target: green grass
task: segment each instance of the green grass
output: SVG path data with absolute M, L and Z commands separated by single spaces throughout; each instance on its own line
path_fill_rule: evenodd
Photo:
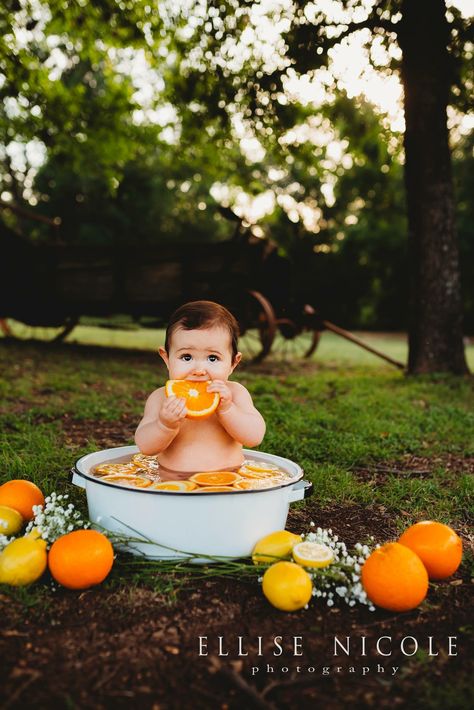
M 128 348 L 156 351 L 158 347 L 164 343 L 164 329 L 126 328 L 102 328 L 96 325 L 85 324 L 81 323 L 66 337 L 66 342 L 90 345 L 99 345 L 107 347 Z M 378 368 L 383 361 L 351 342 L 326 330 L 322 335 L 320 343 L 311 359 L 325 366 L 339 368 L 345 365 Z M 405 334 L 355 333 L 357 337 L 374 348 L 403 363 L 407 361 L 407 343 Z M 61 329 L 45 328 L 33 328 L 17 322 L 10 320 L 8 322 L 15 336 L 22 339 L 34 338 L 42 340 L 51 340 Z M 308 335 L 304 335 L 290 342 L 299 354 L 309 346 Z M 277 358 L 286 350 L 284 340 L 277 335 L 272 350 Z M 470 368 L 474 371 L 474 343 L 472 339 L 466 346 L 466 356 Z M 245 339 L 242 344 L 244 356 L 249 354 Z M 3 336 L 0 331 L 0 341 Z
M 474 456 L 474 392 L 471 378 L 437 377 L 405 378 L 400 372 L 374 358 L 370 369 L 360 361 L 361 353 L 354 347 L 354 361 L 348 361 L 349 343 L 326 336 L 332 353 L 325 362 L 322 351 L 311 368 L 295 360 L 287 364 L 238 369 L 234 377 L 248 387 L 267 422 L 267 434 L 260 448 L 298 461 L 315 485 L 317 501 L 324 505 L 337 502 L 386 505 L 397 518 L 432 516 L 444 521 L 465 521 L 472 508 L 472 477 L 457 470 L 447 471 L 444 458 L 448 454 L 460 457 Z M 83 498 L 66 480 L 70 466 L 79 455 L 97 448 L 96 435 L 102 425 L 126 418 L 138 423 L 147 394 L 167 378 L 159 356 L 122 351 L 0 341 L 1 394 L 0 425 L 4 433 L 0 445 L 0 474 L 3 480 L 18 476 L 32 479 L 48 492 L 69 490 L 78 503 Z M 403 475 L 403 458 L 407 454 L 440 459 L 428 476 Z M 65 416 L 84 423 L 90 439 L 84 447 L 67 441 L 61 420 Z M 360 469 L 395 461 L 402 473 L 363 478 L 357 474 Z M 133 425 L 123 443 L 132 442 Z
M 240 366 L 234 376 L 248 388 L 267 423 L 267 433 L 260 448 L 298 461 L 314 484 L 313 506 L 360 504 L 367 507 L 367 516 L 374 505 L 385 507 L 387 517 L 400 531 L 410 523 L 427 517 L 444 521 L 463 533 L 472 514 L 473 476 L 462 471 L 462 460 L 474 457 L 474 388 L 472 378 L 438 377 L 408 378 L 394 368 L 331 334 L 325 334 L 312 363 L 268 361 L 257 367 Z M 130 422 L 122 443 L 132 443 L 134 423 L 138 423 L 147 394 L 166 380 L 166 372 L 158 355 L 148 352 L 163 342 L 163 333 L 98 331 L 86 327 L 77 330 L 82 342 L 97 343 L 98 336 L 103 337 L 102 345 L 123 344 L 125 336 L 131 346 L 143 348 L 145 352 L 87 347 L 70 344 L 56 346 L 0 340 L 0 483 L 12 478 L 29 478 L 46 492 L 67 493 L 83 514 L 87 514 L 84 493 L 69 483 L 69 469 L 78 456 L 97 449 L 102 427 Z M 159 574 L 140 560 L 121 554 L 104 586 L 108 594 L 133 594 L 136 587 L 147 587 L 160 595 L 160 604 L 173 604 L 186 574 Z M 468 707 L 473 694 L 470 678 L 445 682 L 442 688 L 433 685 L 429 667 L 417 690 L 417 706 L 428 709 Z M 47 581 L 20 589 L 2 588 L 22 607 L 24 616 L 46 617 L 55 606 Z M 366 336 L 373 344 L 399 359 L 405 358 L 405 346 L 401 338 Z M 72 420 L 87 433 L 87 443 L 80 445 L 67 434 L 67 422 Z M 421 474 L 413 473 L 404 464 L 406 454 L 420 457 Z M 467 549 L 462 568 L 473 576 L 474 559 Z M 193 574 L 190 581 L 201 586 L 203 579 Z M 474 361 L 472 346 L 467 353 L 473 367 Z M 446 466 L 450 456 L 459 464 Z

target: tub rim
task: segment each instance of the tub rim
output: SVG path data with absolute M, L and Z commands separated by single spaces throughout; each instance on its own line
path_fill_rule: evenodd
M 80 470 L 79 467 L 83 460 L 95 454 L 103 452 L 111 452 L 122 450 L 124 455 L 129 453 L 132 454 L 140 452 L 138 447 L 130 445 L 128 446 L 114 447 L 88 453 L 77 459 L 74 465 L 71 469 L 71 477 L 75 475 L 79 476 L 92 483 L 129 492 L 135 492 L 147 494 L 170 495 L 183 497 L 184 496 L 192 496 L 196 497 L 195 491 L 180 491 L 150 490 L 147 488 L 134 488 L 103 481 L 89 473 Z M 266 493 L 293 486 L 297 483 L 307 484 L 303 481 L 304 473 L 303 469 L 300 465 L 293 461 L 284 457 L 266 452 L 242 449 L 244 456 L 251 455 L 264 455 L 270 456 L 285 464 L 287 462 L 297 469 L 297 473 L 286 483 L 268 488 L 243 490 L 234 490 L 226 492 L 209 492 L 203 497 L 224 495 L 228 497 L 228 493 L 239 494 Z M 300 487 L 304 488 L 304 484 Z

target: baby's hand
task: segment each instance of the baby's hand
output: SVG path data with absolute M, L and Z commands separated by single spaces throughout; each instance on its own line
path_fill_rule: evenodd
M 176 429 L 179 425 L 181 421 L 185 418 L 187 413 L 186 402 L 185 398 L 172 396 L 166 398 L 163 403 L 158 417 L 159 421 L 167 428 Z
M 207 392 L 215 392 L 219 393 L 220 397 L 220 401 L 218 411 L 227 411 L 231 407 L 233 399 L 232 396 L 232 392 L 227 383 L 221 380 L 213 380 L 207 387 Z

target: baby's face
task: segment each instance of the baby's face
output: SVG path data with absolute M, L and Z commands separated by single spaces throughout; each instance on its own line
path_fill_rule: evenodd
M 185 379 L 195 381 L 220 380 L 226 381 L 242 357 L 238 352 L 236 359 L 232 363 L 232 354 L 231 339 L 228 329 L 215 326 L 204 329 L 186 330 L 179 327 L 173 332 L 168 353 L 161 347 L 159 351 L 168 368 L 170 379 Z

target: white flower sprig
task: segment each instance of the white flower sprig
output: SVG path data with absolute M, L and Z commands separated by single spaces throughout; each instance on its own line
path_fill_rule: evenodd
M 375 608 L 368 598 L 361 582 L 361 570 L 362 566 L 372 551 L 367 544 L 356 543 L 351 555 L 344 542 L 339 540 L 338 536 L 332 533 L 332 529 L 325 529 L 318 527 L 314 530 L 302 536 L 305 541 L 327 545 L 333 551 L 333 560 L 331 564 L 322 568 L 306 568 L 313 581 L 313 596 L 326 600 L 327 606 L 332 607 L 338 597 L 352 607 L 357 603 L 368 605 L 370 611 L 375 611 Z M 369 541 L 373 542 L 374 538 L 371 536 Z M 316 524 L 309 524 L 314 528 Z
M 66 503 L 69 496 L 58 494 L 54 492 L 45 498 L 45 506 L 41 505 L 33 506 L 34 518 L 28 523 L 25 534 L 32 532 L 33 528 L 37 530 L 42 538 L 48 543 L 48 547 L 60 537 L 76 529 L 86 528 L 90 527 L 90 523 L 82 520 L 80 511 L 75 510 L 73 503 Z

